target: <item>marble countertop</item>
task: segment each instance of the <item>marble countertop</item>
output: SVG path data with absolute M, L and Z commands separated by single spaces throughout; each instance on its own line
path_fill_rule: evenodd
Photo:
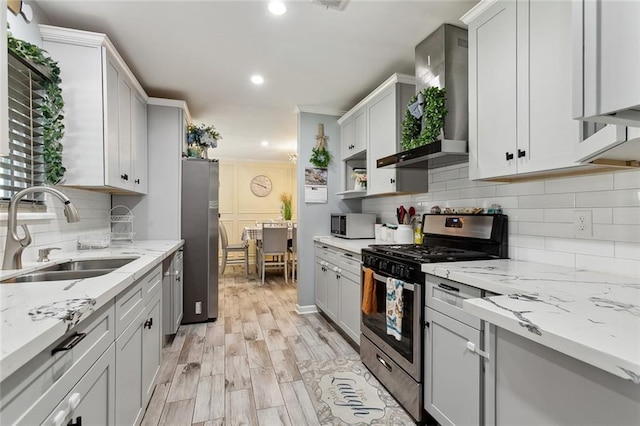
M 365 248 L 373 244 L 384 244 L 385 242 L 379 240 L 371 239 L 347 239 L 330 236 L 314 236 L 313 238 L 315 242 L 319 242 L 325 244 L 351 252 L 360 254 L 362 248 Z
M 120 244 L 112 243 L 111 248 L 60 253 L 55 251 L 50 257 L 51 261 L 46 263 L 25 263 L 24 268 L 18 271 L 0 271 L 0 280 L 27 273 L 53 264 L 71 260 L 113 258 L 118 257 L 139 257 L 135 260 L 111 273 L 97 277 L 77 280 L 0 284 L 0 310 L 1 314 L 0 335 L 0 382 L 67 332 L 69 328 L 87 318 L 86 312 L 93 312 L 110 301 L 118 294 L 155 267 L 185 243 L 181 240 L 173 241 L 140 241 Z M 29 311 L 44 305 L 49 305 L 55 302 L 65 302 L 71 299 L 89 299 L 93 303 L 72 321 L 50 317 L 29 315 Z
M 428 264 L 421 266 L 424 272 L 496 293 L 501 295 L 464 301 L 462 309 L 499 327 L 503 328 L 640 385 L 640 281 L 636 278 L 612 275 L 557 266 L 512 260 L 498 260 Z

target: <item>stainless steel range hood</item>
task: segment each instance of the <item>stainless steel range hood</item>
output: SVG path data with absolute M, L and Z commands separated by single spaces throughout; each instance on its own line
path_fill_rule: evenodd
M 443 130 L 443 140 L 389 156 L 376 160 L 377 167 L 414 168 L 432 168 L 468 162 L 468 43 L 467 30 L 445 23 L 415 47 L 416 94 L 428 87 L 444 87 L 446 91 L 445 107 L 448 111 Z

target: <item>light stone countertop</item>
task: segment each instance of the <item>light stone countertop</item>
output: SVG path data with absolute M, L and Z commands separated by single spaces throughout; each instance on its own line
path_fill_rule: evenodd
M 58 281 L 5 284 L 0 284 L 0 382 L 66 333 L 70 327 L 87 318 L 89 313 L 97 310 L 155 267 L 184 244 L 183 240 L 137 241 L 133 243 L 113 243 L 110 248 L 95 250 L 87 250 L 72 252 L 54 252 L 50 257 L 52 261 L 44 263 L 25 263 L 24 268 L 18 271 L 0 271 L 0 280 L 26 273 L 54 264 L 70 260 L 97 259 L 120 257 L 139 257 L 139 258 L 109 274 L 87 279 Z M 62 319 L 53 318 L 33 319 L 29 311 L 37 307 L 71 299 L 95 299 L 95 304 L 80 312 L 73 324 Z
M 374 244 L 389 244 L 391 243 L 379 240 L 371 239 L 346 239 L 337 237 L 329 236 L 314 236 L 313 238 L 315 242 L 326 244 L 337 248 L 351 252 L 360 254 L 361 250 L 362 249 Z
M 503 259 L 497 260 L 424 264 L 421 271 L 502 295 L 464 301 L 463 309 L 481 319 L 640 385 L 640 283 L 637 278 L 614 275 L 530 262 Z

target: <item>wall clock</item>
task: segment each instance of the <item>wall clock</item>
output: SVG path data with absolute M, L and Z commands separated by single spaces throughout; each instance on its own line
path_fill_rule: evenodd
M 259 197 L 264 197 L 270 194 L 272 188 L 272 184 L 271 180 L 268 176 L 262 175 L 258 175 L 251 180 L 250 187 L 253 194 Z

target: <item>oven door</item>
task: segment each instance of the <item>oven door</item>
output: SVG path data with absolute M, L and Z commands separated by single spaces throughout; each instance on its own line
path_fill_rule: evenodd
M 377 307 L 374 313 L 370 314 L 361 313 L 361 333 L 378 347 L 390 358 L 418 382 L 422 380 L 421 362 L 422 358 L 422 297 L 423 289 L 421 284 L 405 283 L 403 287 L 402 297 L 403 301 L 403 314 L 401 330 L 401 339 L 397 340 L 393 335 L 387 334 L 386 309 L 386 284 L 388 276 L 374 272 L 374 279 Z M 361 286 L 363 292 L 365 287 L 363 282 Z M 364 272 L 361 277 L 364 281 Z

